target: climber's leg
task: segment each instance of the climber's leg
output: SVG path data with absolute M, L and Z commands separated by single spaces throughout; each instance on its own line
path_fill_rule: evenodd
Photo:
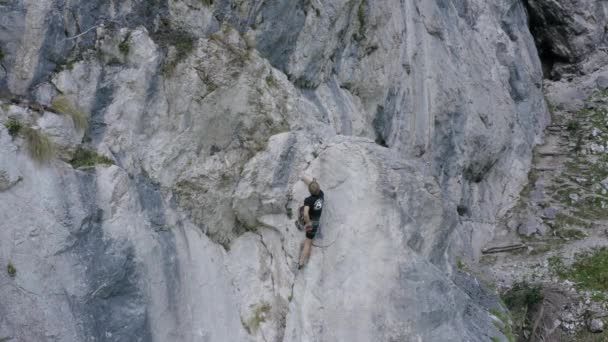
M 307 262 L 310 255 L 312 244 L 312 239 L 307 238 L 304 243 L 304 244 L 300 257 L 298 268 L 302 268 Z

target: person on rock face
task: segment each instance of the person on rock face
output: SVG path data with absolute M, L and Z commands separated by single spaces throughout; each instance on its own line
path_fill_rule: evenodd
M 307 197 L 304 201 L 304 205 L 299 210 L 300 215 L 295 225 L 301 230 L 304 229 L 306 233 L 306 238 L 300 257 L 298 265 L 298 269 L 301 269 L 306 263 L 310 255 L 313 239 L 318 231 L 320 219 L 324 203 L 324 194 L 316 180 L 304 175 L 301 180 L 307 184 L 311 196 Z

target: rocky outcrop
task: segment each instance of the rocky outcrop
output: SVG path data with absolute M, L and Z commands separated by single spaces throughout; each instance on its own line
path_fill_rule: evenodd
M 502 335 L 488 310 L 501 310 L 496 298 L 471 277 L 452 268 L 455 258 L 473 258 L 493 234 L 495 218 L 513 204 L 530 163 L 531 151 L 547 118 L 541 87 L 541 69 L 522 3 L 511 1 L 467 1 L 456 4 L 440 1 L 334 1 L 321 3 L 229 1 L 35 2 L 18 1 L 0 2 L 1 93 L 0 122 L 17 121 L 38 138 L 33 143 L 27 134 L 0 129 L 0 148 L 9 152 L 0 164 L 10 183 L 0 194 L 1 262 L 15 266 L 16 274 L 1 273 L 0 337 L 21 340 L 193 341 L 424 340 L 484 341 Z M 318 178 L 328 197 L 321 237 L 307 268 L 297 274 L 293 268 L 303 237 L 293 226 L 293 216 L 306 192 L 298 177 L 305 172 Z M 41 141 L 52 147 L 43 159 L 26 151 Z M 78 148 L 94 151 L 99 156 L 76 164 Z
M 591 73 L 608 64 L 608 57 L 606 52 L 608 21 L 608 6 L 605 2 L 592 0 L 576 1 L 569 0 L 565 1 L 527 0 L 526 2 L 530 18 L 531 31 L 539 48 L 540 56 L 546 67 L 547 76 L 555 79 L 566 78 L 571 78 L 578 75 Z

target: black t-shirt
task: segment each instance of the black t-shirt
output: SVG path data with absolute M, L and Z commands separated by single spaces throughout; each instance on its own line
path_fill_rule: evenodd
M 311 220 L 317 222 L 320 220 L 321 215 L 324 203 L 324 194 L 322 190 L 317 197 L 312 195 L 306 198 L 304 202 L 304 205 L 309 207 L 309 215 Z

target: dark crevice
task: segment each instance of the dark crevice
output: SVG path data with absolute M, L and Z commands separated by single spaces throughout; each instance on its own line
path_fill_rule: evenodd
M 528 27 L 534 39 L 542 66 L 543 73 L 543 77 L 547 79 L 558 80 L 562 77 L 557 73 L 553 73 L 553 69 L 556 64 L 568 64 L 574 62 L 567 58 L 559 55 L 554 52 L 553 46 L 553 42 L 546 37 L 546 30 L 548 30 L 549 26 L 556 26 L 560 25 L 559 19 L 552 16 L 550 12 L 540 14 L 538 9 L 531 6 L 528 0 L 523 0 L 528 18 Z
M 457 212 L 459 216 L 470 216 L 469 214 L 469 210 L 467 206 L 462 205 L 458 205 L 457 208 Z

